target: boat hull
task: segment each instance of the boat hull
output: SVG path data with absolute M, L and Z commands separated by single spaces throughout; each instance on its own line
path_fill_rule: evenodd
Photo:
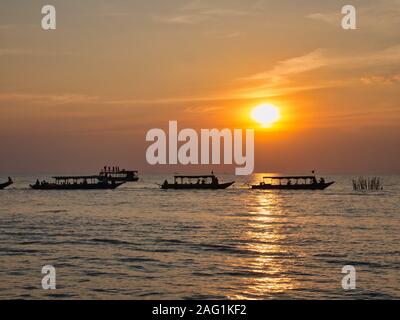
M 13 184 L 13 182 L 11 181 L 10 181 L 0 184 L 0 190 L 4 189 L 9 186 Z
M 300 185 L 302 184 L 296 185 L 272 185 L 268 184 L 262 185 L 252 185 L 251 187 L 252 189 L 263 190 L 323 190 L 334 184 L 334 182 L 330 182 L 328 183 L 308 184 L 307 186 L 306 184 Z
M 233 182 L 228 182 L 230 183 L 214 184 L 165 184 L 160 187 L 163 189 L 186 190 L 211 190 L 226 189 L 235 183 Z
M 123 184 L 124 183 L 107 184 L 103 183 L 93 184 L 88 184 L 84 185 L 80 184 L 64 184 L 66 185 L 58 184 L 53 184 L 49 183 L 51 184 L 39 185 L 30 185 L 31 188 L 35 190 L 110 190 L 118 188 L 119 186 Z

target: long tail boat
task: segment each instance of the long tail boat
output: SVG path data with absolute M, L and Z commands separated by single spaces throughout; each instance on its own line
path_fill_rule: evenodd
M 136 170 L 129 170 L 121 169 L 118 167 L 108 167 L 106 166 L 100 171 L 99 176 L 100 180 L 113 180 L 117 182 L 134 182 L 139 180 L 138 171 Z
M 251 185 L 251 189 L 272 190 L 323 190 L 335 183 L 333 182 L 325 182 L 325 178 L 321 178 L 318 182 L 316 176 L 267 176 L 262 178 L 264 180 L 257 185 Z
M 9 177 L 8 176 L 8 181 L 4 183 L 0 183 L 0 190 L 4 189 L 9 186 L 13 184 L 13 180 Z
M 224 183 L 219 183 L 218 178 L 214 175 L 185 176 L 179 175 L 174 176 L 174 183 L 169 183 L 166 179 L 160 187 L 163 189 L 188 189 L 192 190 L 197 189 L 225 189 L 229 187 L 234 184 L 234 182 Z
M 38 179 L 35 184 L 29 186 L 36 190 L 92 190 L 115 189 L 126 182 L 117 182 L 114 180 L 102 180 L 97 176 L 62 176 L 52 177 L 55 181 L 51 183 L 44 181 L 40 182 Z

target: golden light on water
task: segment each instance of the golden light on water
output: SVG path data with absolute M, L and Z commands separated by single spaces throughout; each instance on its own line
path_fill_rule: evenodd
M 245 264 L 254 276 L 243 279 L 242 292 L 239 294 L 231 296 L 232 299 L 248 299 L 253 297 L 266 296 L 287 292 L 298 287 L 298 283 L 292 278 L 287 275 L 289 268 L 290 259 L 285 259 L 291 255 L 290 251 L 282 245 L 286 238 L 285 234 L 282 231 L 282 227 L 288 223 L 288 219 L 285 214 L 282 207 L 282 200 L 278 195 L 271 193 L 267 194 L 261 193 L 254 196 L 250 211 L 251 217 L 247 225 L 247 231 L 242 234 L 247 243 L 246 249 L 259 254 L 247 260 Z
M 266 128 L 270 127 L 278 121 L 280 120 L 281 116 L 279 108 L 271 104 L 267 104 L 265 103 L 257 106 L 251 111 L 251 118 L 255 121 L 259 123 L 262 127 L 266 127 Z

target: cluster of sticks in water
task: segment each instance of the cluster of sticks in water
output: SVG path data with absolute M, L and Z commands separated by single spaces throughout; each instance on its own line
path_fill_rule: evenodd
M 357 179 L 353 179 L 353 189 L 357 191 L 370 191 L 383 190 L 383 188 L 380 177 L 370 177 L 366 178 L 364 177 L 360 177 Z

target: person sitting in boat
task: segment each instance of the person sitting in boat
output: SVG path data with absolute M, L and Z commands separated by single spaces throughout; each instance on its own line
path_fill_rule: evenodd
M 168 181 L 166 180 L 165 180 L 162 186 L 166 187 L 168 185 Z
M 291 180 L 288 180 L 287 185 L 290 186 L 292 184 Z
M 38 178 L 36 181 L 36 186 L 39 186 L 40 184 L 40 182 Z
M 325 179 L 321 177 L 319 183 L 321 184 L 325 184 Z
M 8 182 L 13 182 L 11 178 L 12 177 L 8 177 Z

